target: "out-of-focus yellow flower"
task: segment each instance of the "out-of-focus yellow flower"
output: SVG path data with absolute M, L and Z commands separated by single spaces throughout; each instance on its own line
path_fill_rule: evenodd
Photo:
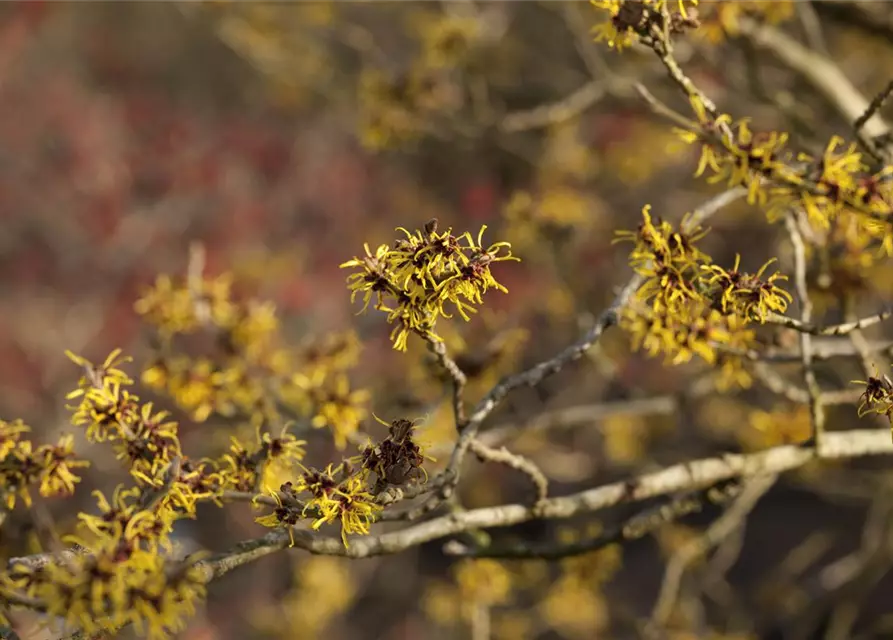
M 809 439 L 812 433 L 812 426 L 808 407 L 802 406 L 787 410 L 767 411 L 758 410 L 751 413 L 748 427 L 740 431 L 737 435 L 742 444 L 749 450 L 760 450 L 783 444 L 797 444 L 805 442 Z
M 332 431 L 336 445 L 341 451 L 345 448 L 350 437 L 358 431 L 361 422 L 369 414 L 366 407 L 371 395 L 369 391 L 364 389 L 351 390 L 349 381 L 346 375 L 340 374 L 333 378 L 329 384 L 312 390 L 311 394 L 316 407 L 316 413 L 310 421 L 315 428 L 329 427 Z

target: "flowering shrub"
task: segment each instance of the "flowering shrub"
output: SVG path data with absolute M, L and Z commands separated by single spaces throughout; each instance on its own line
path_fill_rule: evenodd
M 139 369 L 117 348 L 99 363 L 71 352 L 70 430 L 44 445 L 22 420 L 0 421 L 0 523 L 43 498 L 71 498 L 97 450 L 111 451 L 127 480 L 110 491 L 99 490 L 53 548 L 10 558 L 0 576 L 1 623 L 10 626 L 21 611 L 35 612 L 50 630 L 89 638 L 133 628 L 140 635 L 159 639 L 183 631 L 202 608 L 215 579 L 267 555 L 289 549 L 314 556 L 292 574 L 288 594 L 256 611 L 256 627 L 270 633 L 319 635 L 357 599 L 356 577 L 344 560 L 394 554 L 449 537 L 444 552 L 460 559 L 425 591 L 420 607 L 432 622 L 444 628 L 471 628 L 475 637 L 533 637 L 551 630 L 565 637 L 591 637 L 631 625 L 652 637 L 756 638 L 758 623 L 729 621 L 714 628 L 679 603 L 703 600 L 681 588 L 686 568 L 702 570 L 723 586 L 730 537 L 785 471 L 809 483 L 821 462 L 893 453 L 893 440 L 885 428 L 834 428 L 829 417 L 848 404 L 849 419 L 880 417 L 893 426 L 893 383 L 878 365 L 890 345 L 873 345 L 863 333 L 893 313 L 855 314 L 858 295 L 872 290 L 871 270 L 888 267 L 893 254 L 893 135 L 868 135 L 893 84 L 871 101 L 858 96 L 838 102 L 853 130 L 803 147 L 794 135 L 721 110 L 680 59 L 683 45 L 710 47 L 742 36 L 787 47 L 781 57 L 796 65 L 797 50 L 776 27 L 795 16 L 794 2 L 698 3 L 693 0 L 592 0 L 586 26 L 596 22 L 585 44 L 648 54 L 682 96 L 683 114 L 638 85 L 649 108 L 673 124 L 664 128 L 669 154 L 692 149 L 691 175 L 720 191 L 683 215 L 664 202 L 636 202 L 637 227 L 612 234 L 633 276 L 596 318 L 579 314 L 580 337 L 556 353 L 540 357 L 539 334 L 493 311 L 491 289 L 508 294 L 522 267 L 561 274 L 579 235 L 603 232 L 605 203 L 577 188 L 596 172 L 570 121 L 596 99 L 591 85 L 573 99 L 485 122 L 503 134 L 545 127 L 546 160 L 534 169 L 534 187 L 508 192 L 495 243 L 484 244 L 485 224 L 460 234 L 432 219 L 417 229 L 400 228 L 391 244 L 349 246 L 330 266 L 347 270 L 345 296 L 373 327 L 378 312 L 419 396 L 432 399 L 432 418 L 412 396 L 401 413 L 362 380 L 360 365 L 376 341 L 356 328 L 295 342 L 275 304 L 243 294 L 233 272 L 209 276 L 201 248 L 195 247 L 185 275 L 160 275 L 133 305 L 147 330 L 151 354 Z M 742 451 L 688 460 L 628 479 L 568 489 L 567 485 L 592 476 L 575 449 L 549 454 L 538 437 L 567 423 L 601 421 L 601 447 L 616 466 L 631 466 L 643 457 L 651 426 L 635 414 L 648 399 L 624 398 L 619 414 L 606 403 L 582 412 L 519 418 L 492 427 L 491 420 L 515 389 L 538 388 L 586 355 L 609 377 L 618 367 L 620 348 L 662 359 L 663 366 L 705 374 L 663 412 L 685 414 L 696 401 Z M 361 142 L 377 150 L 421 142 L 467 106 L 453 91 L 469 77 L 469 99 L 487 103 L 480 65 L 495 50 L 494 27 L 472 9 L 414 21 L 420 51 L 402 75 L 365 67 L 357 75 Z M 609 585 L 623 570 L 624 544 L 654 534 L 669 565 L 648 623 L 624 621 L 625 609 L 611 605 Z M 783 236 L 768 259 L 747 247 L 724 260 L 713 250 L 707 221 L 739 198 L 760 211 L 759 223 Z M 179 535 L 189 523 L 237 502 L 250 510 L 255 536 L 228 549 L 185 549 Z M 216 8 L 221 37 L 259 62 L 258 33 L 277 32 L 276 8 Z M 509 501 L 468 470 L 469 453 L 488 469 L 521 477 L 529 496 Z M 865 379 L 833 389 L 817 363 L 841 356 L 854 357 Z M 571 315 L 576 296 L 572 283 L 558 293 L 533 292 L 547 321 Z M 232 426 L 222 447 L 199 450 L 188 434 L 209 425 Z M 725 510 L 703 533 L 676 522 L 713 507 Z M 329 29 L 337 6 L 300 10 L 301 21 Z M 754 409 L 741 399 L 758 389 L 773 398 L 768 410 Z M 657 503 L 595 522 L 580 519 L 651 500 Z M 465 340 L 464 323 L 486 328 L 484 343 Z M 270 35 L 275 47 L 301 58 L 301 46 Z M 632 186 L 661 164 L 643 157 Z M 302 75 L 323 74 L 324 60 L 309 61 Z M 560 531 L 524 529 L 567 520 Z M 857 557 L 888 557 L 882 544 Z M 320 453 L 310 445 L 322 435 L 332 445 Z M 624 340 L 612 344 L 606 335 L 616 326 Z M 721 391 L 733 399 L 714 410 Z

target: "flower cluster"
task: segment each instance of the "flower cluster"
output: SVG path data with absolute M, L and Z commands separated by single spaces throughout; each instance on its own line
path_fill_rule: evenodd
M 75 469 L 89 466 L 88 462 L 77 458 L 73 450 L 73 437 L 69 435 L 62 435 L 56 445 L 42 445 L 35 448 L 31 441 L 21 438 L 31 430 L 20 420 L 9 422 L 0 419 L 0 497 L 6 509 L 14 509 L 18 498 L 22 500 L 26 507 L 31 506 L 31 496 L 29 488 L 34 485 L 39 485 L 39 494 L 44 497 L 69 495 L 74 492 L 75 484 L 81 480 L 75 474 Z
M 251 496 L 269 485 L 270 469 L 280 473 L 296 468 L 301 470 L 275 494 L 279 509 L 258 521 L 271 526 L 292 525 L 307 517 L 315 530 L 327 523 L 339 522 L 345 546 L 348 534 L 366 534 L 380 507 L 369 485 L 377 473 L 379 489 L 427 477 L 420 467 L 425 456 L 412 438 L 413 422 L 395 421 L 388 439 L 347 461 L 319 472 L 303 466 L 304 442 L 287 431 L 287 423 L 277 435 L 257 425 L 254 445 L 234 437 L 229 450 L 217 458 L 191 459 L 182 450 L 178 423 L 131 392 L 134 381 L 121 367 L 129 360 L 116 349 L 100 365 L 69 352 L 68 357 L 83 370 L 76 388 L 70 395 L 73 425 L 82 429 L 89 443 L 107 443 L 126 466 L 135 484 L 118 487 L 110 497 L 96 491 L 97 513 L 79 513 L 78 532 L 67 539 L 76 549 L 63 561 L 34 565 L 19 562 L 0 575 L 0 593 L 12 602 L 28 602 L 87 633 L 110 632 L 132 623 L 140 633 L 156 638 L 166 637 L 182 628 L 204 596 L 207 572 L 195 559 L 175 560 L 176 548 L 170 536 L 177 520 L 194 517 L 200 502 L 224 503 L 230 494 Z M 34 446 L 24 438 L 30 429 L 18 421 L 0 423 L 0 473 L 6 509 L 15 508 L 17 499 L 30 504 L 29 485 L 39 483 L 41 496 L 71 494 L 78 479 L 72 470 L 87 465 L 72 453 L 72 435 L 64 436 L 57 445 Z M 309 388 L 329 378 L 327 368 L 349 362 L 356 356 L 355 340 L 341 337 L 307 349 L 307 366 L 302 383 Z
M 733 2 L 717 2 L 705 3 L 698 7 L 699 11 L 698 15 L 699 25 L 694 35 L 710 42 L 718 43 L 740 32 L 740 19 L 746 16 L 756 18 L 768 24 L 778 24 L 794 17 L 796 11 L 795 2 L 791 0 L 776 0 L 772 2 L 764 2 L 760 0 L 737 0 Z
M 350 533 L 367 533 L 376 512 L 381 509 L 368 489 L 370 473 L 384 474 L 387 483 L 396 484 L 398 471 L 402 470 L 403 483 L 418 476 L 424 456 L 411 438 L 412 426 L 399 428 L 393 425 L 391 435 L 377 447 L 366 450 L 362 456 L 322 471 L 310 470 L 300 464 L 304 454 L 304 443 L 284 429 L 278 436 L 258 432 L 258 443 L 250 448 L 234 437 L 230 450 L 218 459 L 191 460 L 182 453 L 175 422 L 165 420 L 165 413 L 152 415 L 151 405 L 140 405 L 138 398 L 120 387 L 133 383 L 118 366 L 123 360 L 116 350 L 100 367 L 72 354 L 71 358 L 85 369 L 79 389 L 69 396 L 82 398 L 80 405 L 73 407 L 76 424 L 86 428 L 89 440 L 110 441 L 121 459 L 125 460 L 138 486 L 132 493 L 116 493 L 111 504 L 101 497 L 102 520 L 86 519 L 84 524 L 95 533 L 115 533 L 128 541 L 139 540 L 142 532 L 149 531 L 158 536 L 168 531 L 174 518 L 194 516 L 197 502 L 211 500 L 219 503 L 226 491 L 253 492 L 263 485 L 264 469 L 283 462 L 304 469 L 297 481 L 285 483 L 274 495 L 280 506 L 274 513 L 259 519 L 262 524 L 273 526 L 296 524 L 300 518 L 312 516 L 314 529 L 334 521 L 340 522 L 345 543 Z M 171 512 L 168 518 L 152 519 L 147 512 L 139 512 L 127 498 L 153 492 L 161 494 L 159 504 Z M 326 355 L 343 358 L 352 343 L 332 341 L 315 352 L 317 365 Z M 298 501 L 298 495 L 303 492 L 311 494 L 307 501 Z
M 452 228 L 439 232 L 436 218 L 414 233 L 400 227 L 406 237 L 395 241 L 393 247 L 381 245 L 373 252 L 365 244 L 365 257 L 355 257 L 340 266 L 357 270 L 348 279 L 352 302 L 361 293 L 364 304 L 361 313 L 367 309 L 373 296 L 376 296 L 375 308 L 387 313 L 387 321 L 394 325 L 391 336 L 395 349 L 405 351 L 409 335 L 414 333 L 428 340 L 442 340 L 434 331 L 439 317 L 452 318 L 445 305 L 449 303 L 466 321 L 482 302 L 482 295 L 491 289 L 508 292 L 492 275 L 490 266 L 496 262 L 519 259 L 511 255 L 510 244 L 500 241 L 485 248 L 482 244 L 484 225 L 475 241 L 468 232 L 457 237 L 452 234 Z
M 113 631 L 133 623 L 138 632 L 152 638 L 164 638 L 182 628 L 186 620 L 195 613 L 195 605 L 205 597 L 205 576 L 195 564 L 196 558 L 178 561 L 170 557 L 174 548 L 169 536 L 178 514 L 164 501 L 153 501 L 154 491 L 135 487 L 128 489 L 118 486 L 109 502 L 101 492 L 96 492 L 100 515 L 79 514 L 79 533 L 68 537 L 78 551 L 72 558 L 34 568 L 24 565 L 14 565 L 5 581 L 10 587 L 45 604 L 47 612 L 90 633 Z
M 456 14 L 437 15 L 434 19 L 420 20 L 418 25 L 420 33 L 423 52 L 423 59 L 426 65 L 432 68 L 447 68 L 463 65 L 467 63 L 476 43 L 481 36 L 481 30 L 484 25 L 473 16 Z
M 766 175 L 783 180 L 795 180 L 788 163 L 792 157 L 786 146 L 789 137 L 783 133 L 753 134 L 747 118 L 735 123 L 729 115 L 721 114 L 714 117 L 706 108 L 698 95 L 690 100 L 701 128 L 694 130 L 677 129 L 678 134 L 686 143 L 704 142 L 695 175 L 700 177 L 709 169 L 712 174 L 707 181 L 712 183 L 725 181 L 729 187 L 740 185 L 748 186 L 748 201 L 764 204 L 767 196 L 761 181 Z
M 68 407 L 72 412 L 72 424 L 84 429 L 88 441 L 96 443 L 109 441 L 118 458 L 127 464 L 133 476 L 151 483 L 167 465 L 182 455 L 176 423 L 167 420 L 167 412 L 154 412 L 151 403 L 141 404 L 140 399 L 126 388 L 134 381 L 118 367 L 130 359 L 121 357 L 121 350 L 114 350 L 101 365 L 95 365 L 84 358 L 68 352 L 68 357 L 84 371 L 76 390 L 67 395 L 69 400 L 78 399 L 78 404 Z
M 100 491 L 93 491 L 100 514 L 96 515 L 85 513 L 79 514 L 79 527 L 84 534 L 98 541 L 115 541 L 115 547 L 120 554 L 129 554 L 138 549 L 156 552 L 161 548 L 171 552 L 172 544 L 169 538 L 177 514 L 169 508 L 170 504 L 159 500 L 154 507 L 150 504 L 153 493 L 137 487 L 126 488 L 120 484 L 114 491 L 110 500 Z M 86 548 L 93 545 L 83 537 L 79 537 L 74 541 Z
M 303 519 L 313 517 L 312 528 L 319 529 L 323 524 L 340 522 L 342 542 L 349 547 L 348 534 L 368 534 L 376 513 L 383 508 L 375 502 L 375 497 L 368 489 L 367 474 L 362 471 L 354 472 L 350 464 L 344 463 L 337 466 L 330 465 L 324 470 L 307 468 L 297 481 L 284 483 L 278 492 L 271 492 L 278 505 L 271 514 L 255 518 L 258 523 L 271 528 L 285 527 L 292 537 L 292 527 Z M 298 499 L 301 493 L 309 493 L 309 499 L 305 501 Z
M 873 376 L 869 376 L 868 381 L 853 381 L 857 384 L 865 385 L 865 391 L 861 396 L 858 411 L 860 417 L 870 413 L 882 415 L 888 418 L 893 426 L 893 382 L 886 374 Z
M 757 0 L 737 0 L 733 2 L 700 3 L 696 0 L 679 0 L 673 3 L 666 0 L 590 0 L 593 6 L 607 13 L 608 19 L 595 27 L 596 41 L 605 41 L 611 47 L 619 50 L 630 46 L 638 40 L 650 45 L 655 31 L 663 31 L 666 23 L 671 34 L 694 30 L 696 37 L 716 44 L 739 33 L 741 17 L 753 17 L 770 24 L 778 24 L 795 16 L 795 3 L 791 0 L 778 0 L 774 2 L 764 2 Z
M 701 145 L 696 177 L 709 172 L 708 182 L 724 182 L 729 186 L 747 186 L 749 202 L 765 207 L 768 219 L 773 222 L 793 210 L 804 209 L 811 224 L 826 232 L 843 212 L 860 215 L 859 234 L 888 256 L 893 255 L 893 238 L 887 231 L 893 212 L 893 166 L 884 166 L 872 172 L 854 143 L 847 145 L 837 135 L 829 139 L 820 157 L 788 149 L 788 135 L 782 132 L 752 132 L 747 118 L 736 121 L 730 115 L 717 112 L 700 90 L 671 61 L 666 63 L 673 77 L 687 92 L 696 121 L 690 127 L 676 130 L 684 142 Z M 597 38 L 619 48 L 638 40 L 650 46 L 663 58 L 666 54 L 663 41 L 669 35 L 665 28 L 666 2 L 657 0 L 592 0 L 596 7 L 607 10 L 611 16 L 610 22 L 595 28 Z M 778 22 L 790 16 L 793 9 L 790 2 L 768 3 L 717 3 L 706 10 L 705 19 L 723 33 L 735 33 L 741 15 L 756 13 L 770 22 Z M 679 6 L 680 15 L 686 11 Z
M 836 135 L 829 140 L 821 156 L 815 157 L 805 153 L 796 153 L 787 147 L 788 134 L 775 132 L 753 133 L 746 118 L 735 123 L 728 114 L 714 114 L 708 111 L 701 96 L 694 92 L 690 97 L 691 106 L 698 119 L 698 127 L 690 130 L 677 130 L 684 142 L 701 144 L 700 159 L 695 174 L 699 176 L 710 171 L 708 182 L 725 181 L 729 187 L 742 185 L 748 188 L 748 201 L 765 207 L 769 221 L 775 221 L 794 209 L 803 209 L 809 221 L 819 229 L 827 230 L 843 212 L 858 214 L 865 219 L 860 226 L 861 233 L 874 240 L 887 255 L 893 255 L 893 241 L 885 230 L 893 211 L 893 166 L 886 166 L 871 174 L 855 143 L 844 146 L 844 141 Z
M 338 447 L 342 450 L 368 413 L 369 392 L 352 389 L 346 371 L 358 361 L 360 345 L 355 333 L 332 334 L 297 348 L 283 346 L 276 308 L 269 302 L 235 299 L 229 277 L 172 279 L 160 277 L 136 304 L 136 310 L 156 329 L 159 347 L 153 362 L 143 373 L 142 382 L 154 391 L 167 394 L 198 423 L 215 416 L 247 420 L 257 428 L 295 418 L 310 420 L 314 427 L 330 429 Z M 177 336 L 192 336 L 199 333 L 211 336 L 214 347 L 211 353 L 192 356 L 174 348 Z
M 368 148 L 376 150 L 415 141 L 443 121 L 448 119 L 464 105 L 464 89 L 460 80 L 462 74 L 475 60 L 475 55 L 485 41 L 485 28 L 480 19 L 473 16 L 429 13 L 423 12 L 414 22 L 414 31 L 418 36 L 421 51 L 407 67 L 387 73 L 380 68 L 367 68 L 360 75 L 358 90 L 361 122 L 360 127 L 361 140 Z
M 666 28 L 675 34 L 699 25 L 692 8 L 698 5 L 698 0 L 605 0 L 590 0 L 593 6 L 608 13 L 608 20 L 595 26 L 596 41 L 606 41 L 609 46 L 619 50 L 630 46 L 639 39 L 651 40 L 656 32 L 662 32 Z
M 134 382 L 118 367 L 124 360 L 117 349 L 99 367 L 72 353 L 68 356 L 85 370 L 77 390 L 69 394 L 69 398 L 80 398 L 80 403 L 72 407 L 74 424 L 85 429 L 88 440 L 94 442 L 109 441 L 118 458 L 125 463 L 139 487 L 155 489 L 165 488 L 165 502 L 186 515 L 194 515 L 196 503 L 207 500 L 217 500 L 225 490 L 251 490 L 261 482 L 261 468 L 270 461 L 284 458 L 298 462 L 303 458 L 303 442 L 283 429 L 278 438 L 258 431 L 258 442 L 251 452 L 238 440 L 219 460 L 192 460 L 183 454 L 179 438 L 177 422 L 168 419 L 168 412 L 155 412 L 151 403 L 141 404 L 140 399 L 125 388 Z M 177 473 L 169 478 L 172 469 Z
M 336 447 L 342 450 L 346 447 L 348 441 L 357 431 L 367 412 L 365 408 L 371 396 L 367 389 L 351 390 L 348 377 L 343 372 L 327 378 L 322 384 L 308 388 L 308 392 L 316 408 L 311 423 L 314 428 L 329 427 L 332 431 Z
M 211 279 L 203 278 L 193 282 L 178 282 L 167 275 L 160 275 L 156 280 L 155 284 L 135 305 L 135 310 L 165 338 L 169 339 L 178 334 L 190 334 L 210 323 L 218 326 L 233 327 L 236 323 L 236 310 L 231 301 L 232 280 L 226 275 Z
M 115 539 L 110 537 L 66 562 L 50 563 L 36 569 L 15 565 L 6 580 L 8 587 L 43 603 L 47 613 L 79 627 L 87 634 L 112 633 L 131 623 L 141 635 L 160 640 L 184 629 L 187 620 L 195 614 L 196 607 L 205 597 L 205 574 L 193 561 L 175 561 L 152 551 L 123 548 Z
M 368 443 L 359 454 L 337 465 L 330 465 L 324 470 L 303 467 L 303 473 L 294 481 L 285 482 L 278 490 L 270 492 L 278 506 L 269 514 L 257 518 L 257 522 L 268 527 L 286 527 L 291 535 L 291 527 L 307 517 L 314 519 L 310 527 L 317 530 L 324 524 L 339 522 L 343 543 L 348 546 L 348 534 L 366 534 L 382 507 L 377 501 L 377 496 L 390 486 L 398 487 L 427 480 L 427 473 L 422 466 L 425 460 L 432 459 L 424 454 L 423 447 L 413 439 L 416 422 L 405 419 L 398 419 L 388 424 L 388 436 L 377 444 Z
M 404 419 L 398 419 L 389 424 L 375 418 L 389 428 L 388 436 L 376 446 L 370 444 L 366 445 L 361 454 L 363 468 L 375 474 L 377 478 L 377 488 L 382 489 L 388 485 L 399 486 L 415 481 L 428 479 L 426 473 L 422 466 L 426 458 L 421 447 L 413 438 L 413 433 L 417 426 L 416 422 Z
M 684 218 L 678 231 L 662 219 L 654 220 L 647 205 L 643 210 L 643 221 L 635 231 L 619 231 L 617 241 L 631 241 L 635 244 L 629 258 L 633 268 L 645 279 L 634 300 L 624 312 L 622 320 L 636 348 L 643 348 L 651 355 L 662 353 L 672 365 L 687 362 L 696 354 L 709 364 L 723 364 L 723 378 L 743 379 L 734 372 L 738 368 L 728 354 L 749 348 L 754 341 L 754 332 L 746 326 L 752 322 L 765 322 L 770 313 L 784 313 L 792 297 L 775 283 L 787 277 L 777 272 L 764 277 L 771 260 L 755 274 L 739 271 L 740 255 L 730 271 L 714 263 L 695 245 L 707 232 L 699 226 L 692 227 L 690 218 Z
M 764 323 L 770 313 L 783 313 L 793 298 L 790 294 L 776 285 L 775 281 L 786 280 L 787 276 L 781 274 L 777 271 L 764 280 L 762 276 L 775 259 L 769 260 L 754 275 L 739 271 L 740 255 L 736 255 L 734 267 L 730 271 L 713 264 L 702 265 L 697 282 L 704 296 L 716 306 L 716 300 L 722 313 L 735 315 Z

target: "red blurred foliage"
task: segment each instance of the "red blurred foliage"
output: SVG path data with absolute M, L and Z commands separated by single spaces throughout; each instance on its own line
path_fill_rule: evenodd
M 486 221 L 498 216 L 498 206 L 502 198 L 494 184 L 483 182 L 473 182 L 464 191 L 462 199 L 462 211 L 469 219 Z
M 178 84 L 166 77 L 166 62 L 176 55 L 188 59 L 194 45 L 185 33 L 154 57 L 126 39 L 141 8 L 113 15 L 97 10 L 79 13 L 64 4 L 24 3 L 5 6 L 6 19 L 0 29 L 0 108 L 0 220 L 4 241 L 0 250 L 0 279 L 4 288 L 0 311 L 5 320 L 0 336 L 0 384 L 9 385 L 12 402 L 2 412 L 29 418 L 23 397 L 63 392 L 73 373 L 58 364 L 66 347 L 96 358 L 117 347 L 138 349 L 141 328 L 132 306 L 141 289 L 162 272 L 183 272 L 191 242 L 200 241 L 206 246 L 206 271 L 212 275 L 237 267 L 246 254 L 293 260 L 294 266 L 265 276 L 259 286 L 287 314 L 310 314 L 327 328 L 347 324 L 352 315 L 338 264 L 398 224 L 421 224 L 427 215 L 406 209 L 416 190 L 413 178 L 363 154 L 351 134 L 296 113 L 284 114 L 251 97 L 258 87 L 243 87 L 230 102 L 221 99 L 201 64 L 184 64 Z M 502 194 L 492 180 L 473 175 L 457 179 L 457 219 L 443 221 L 458 227 L 471 220 L 471 228 L 497 219 Z M 91 309 L 88 323 L 25 311 L 40 299 L 57 312 L 78 305 Z M 510 283 L 514 293 L 527 282 Z M 111 29 L 118 19 L 129 28 Z

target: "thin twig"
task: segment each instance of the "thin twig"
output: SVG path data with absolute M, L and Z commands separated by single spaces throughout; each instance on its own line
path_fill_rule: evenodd
M 848 123 L 860 123 L 855 129 L 857 136 L 864 148 L 877 159 L 883 161 L 889 160 L 890 154 L 879 148 L 873 139 L 889 135 L 891 131 L 890 127 L 876 112 L 880 104 L 872 110 L 872 105 L 856 88 L 839 66 L 826 57 L 805 47 L 782 31 L 766 24 L 761 24 L 751 18 L 743 17 L 738 22 L 739 32 L 750 39 L 757 45 L 773 53 L 775 57 L 812 84 Z
M 661 101 L 644 85 L 640 83 L 636 83 L 635 88 L 638 93 L 654 112 L 654 113 L 667 119 L 684 129 L 689 130 L 697 128 L 698 124 L 694 121 L 684 116 Z
M 62 551 L 51 553 L 41 553 L 27 556 L 10 558 L 7 562 L 7 570 L 11 570 L 17 565 L 21 565 L 30 570 L 37 570 L 51 563 L 69 563 L 89 553 L 89 550 L 79 545 L 75 545 Z
M 829 360 L 836 358 L 850 358 L 854 356 L 861 356 L 863 347 L 870 354 L 883 352 L 887 353 L 893 350 L 893 341 L 883 340 L 865 341 L 863 345 L 857 348 L 852 342 L 847 340 L 827 339 L 821 341 L 813 340 L 813 361 Z M 711 345 L 718 351 L 743 358 L 748 361 L 781 364 L 800 362 L 801 358 L 799 352 L 793 352 L 786 349 L 768 348 L 763 350 L 749 349 L 736 349 L 720 343 Z
M 452 383 L 453 405 L 456 428 L 460 432 L 464 429 L 467 421 L 464 403 L 464 391 L 467 380 L 466 375 L 449 355 L 445 345 L 442 341 L 438 341 L 426 336 L 429 348 L 436 356 L 440 365 L 448 374 Z
M 812 335 L 802 331 L 799 335 L 804 380 L 809 398 L 809 409 L 813 432 L 813 445 L 820 451 L 824 432 L 824 410 L 822 406 L 821 393 L 813 366 Z M 812 315 L 812 303 L 809 293 L 807 278 L 806 247 L 803 237 L 792 213 L 784 218 L 794 253 L 795 271 L 794 275 L 795 287 L 800 308 L 800 321 L 802 325 L 807 326 L 811 323 Z
M 671 558 L 652 615 L 651 622 L 654 632 L 664 626 L 674 607 L 683 575 L 688 566 L 703 556 L 742 525 L 761 497 L 766 494 L 776 481 L 777 476 L 769 474 L 756 477 L 747 483 L 741 495 L 731 507 L 707 529 L 703 535 L 685 545 Z
M 499 123 L 499 129 L 506 133 L 514 133 L 527 130 L 558 125 L 580 115 L 609 93 L 605 82 L 589 81 L 568 96 L 556 102 L 538 106 L 528 110 L 515 112 L 506 115 Z
M 810 46 L 814 50 L 828 59 L 829 54 L 819 17 L 811 2 L 797 2 L 796 7 L 798 17 Z
M 777 371 L 764 362 L 755 362 L 752 368 L 752 372 L 757 379 L 770 391 L 784 397 L 792 402 L 799 404 L 807 404 L 810 398 L 809 394 L 806 390 L 799 387 L 787 380 Z M 802 357 L 798 360 L 802 362 Z
M 591 346 L 597 342 L 606 329 L 616 324 L 620 310 L 639 287 L 644 279 L 636 274 L 620 292 L 608 308 L 600 315 L 595 324 L 582 338 L 549 360 L 540 363 L 523 372 L 504 378 L 479 402 L 465 424 L 446 469 L 447 481 L 444 486 L 445 493 L 449 494 L 458 480 L 459 470 L 470 445 L 477 435 L 481 425 L 512 390 L 523 386 L 534 387 L 546 378 L 560 371 L 568 364 L 581 358 Z
M 893 307 L 888 307 L 878 313 L 852 321 L 833 325 L 819 326 L 806 321 L 776 314 L 769 314 L 766 319 L 767 324 L 774 324 L 803 333 L 815 336 L 845 336 L 853 331 L 867 328 L 893 317 Z
M 862 134 L 862 129 L 865 125 L 884 104 L 893 93 L 893 80 L 889 80 L 891 81 L 873 98 L 864 113 L 856 119 L 853 124 L 853 128 L 856 132 L 856 136 L 863 147 L 877 159 L 889 161 L 891 159 L 891 155 L 889 147 L 891 143 L 891 132 L 869 138 Z M 882 153 L 881 148 L 887 149 L 887 154 Z
M 663 395 L 645 398 L 611 401 L 600 403 L 572 406 L 540 414 L 525 422 L 517 422 L 500 424 L 481 433 L 478 440 L 488 445 L 492 446 L 510 439 L 515 436 L 555 429 L 565 429 L 580 425 L 592 425 L 612 417 L 657 414 L 668 414 L 677 410 L 680 404 L 680 398 L 673 395 Z
M 861 329 L 854 329 L 848 334 L 849 342 L 858 355 L 863 374 L 866 380 L 875 375 L 879 368 L 878 363 L 874 356 L 874 352 L 866 338 L 865 338 Z M 856 318 L 854 309 L 855 305 L 854 295 L 844 295 L 840 302 L 845 316 L 848 320 L 858 322 Z
M 528 458 L 510 451 L 505 446 L 498 449 L 491 447 L 476 439 L 470 445 L 471 451 L 482 461 L 488 461 L 504 465 L 516 470 L 528 476 L 536 489 L 536 495 L 535 506 L 540 504 L 548 497 L 548 480 L 543 472 Z

